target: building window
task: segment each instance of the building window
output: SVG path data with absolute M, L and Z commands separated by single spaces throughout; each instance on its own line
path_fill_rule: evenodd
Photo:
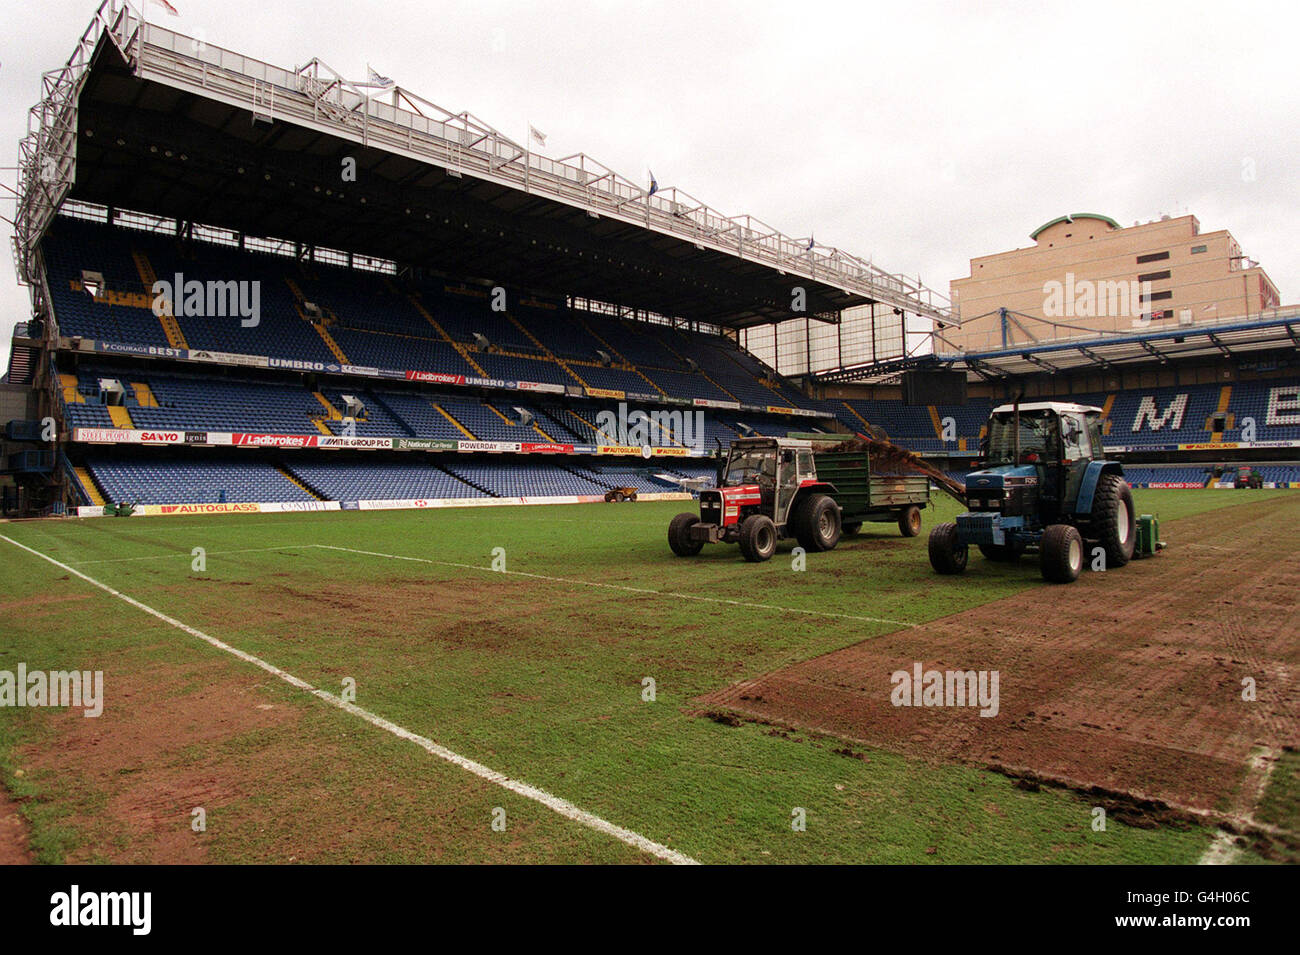
M 1170 278 L 1172 273 L 1168 270 L 1147 273 L 1138 275 L 1138 282 L 1156 281 Z
M 1197 254 L 1204 253 L 1208 250 L 1206 245 L 1199 245 L 1197 246 L 1193 246 L 1190 250 L 1191 254 Z
M 1139 264 L 1170 259 L 1170 252 L 1164 250 L 1163 252 L 1153 253 L 1137 256 L 1136 261 Z
M 1151 292 L 1146 298 L 1147 302 L 1166 300 L 1172 299 L 1172 291 Z

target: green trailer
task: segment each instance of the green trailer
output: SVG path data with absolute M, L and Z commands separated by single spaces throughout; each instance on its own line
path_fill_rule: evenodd
M 896 522 L 902 534 L 909 537 L 917 536 L 921 529 L 921 510 L 930 504 L 930 479 L 923 474 L 879 474 L 872 471 L 868 453 L 823 451 L 813 454 L 818 479 L 834 486 L 834 500 L 840 507 L 843 533 L 850 536 L 858 533 L 864 523 L 883 523 Z
M 848 447 L 838 451 L 825 450 L 825 436 L 821 436 L 820 447 L 811 440 L 759 436 L 734 440 L 723 462 L 717 487 L 701 490 L 699 513 L 684 512 L 674 517 L 667 532 L 670 549 L 679 557 L 695 557 L 706 544 L 736 543 L 747 562 L 767 561 L 775 554 L 778 540 L 793 538 L 809 553 L 833 550 L 843 534 L 856 534 L 865 522 L 896 521 L 904 536 L 915 537 L 921 530 L 921 509 L 930 503 L 930 478 L 923 474 L 872 474 L 869 451 Z

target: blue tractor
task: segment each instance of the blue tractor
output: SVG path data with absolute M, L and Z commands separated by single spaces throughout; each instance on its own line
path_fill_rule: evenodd
M 1094 562 L 1103 550 L 1107 570 L 1126 565 L 1134 556 L 1138 535 L 1132 494 L 1118 462 L 1104 459 L 1099 408 L 1059 402 L 1005 404 L 994 409 L 988 422 L 986 467 L 967 476 L 965 512 L 953 523 L 936 525 L 928 540 L 929 557 L 935 572 L 954 575 L 966 570 L 969 545 L 976 545 L 987 560 L 1014 561 L 1027 551 L 1037 550 L 1044 579 L 1065 584 L 1077 580 L 1086 558 Z

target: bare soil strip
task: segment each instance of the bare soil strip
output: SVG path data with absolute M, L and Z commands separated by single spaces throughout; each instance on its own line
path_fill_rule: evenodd
M 1300 745 L 1300 690 L 1294 676 L 1300 666 L 1300 572 L 1295 541 L 1300 540 L 1300 499 L 1242 504 L 1164 526 L 1169 551 L 1111 572 L 1087 574 L 1068 587 L 1047 585 L 924 625 L 888 634 L 706 695 L 699 702 L 761 719 L 809 728 L 896 752 L 1027 772 L 1082 788 L 1096 787 L 1197 810 L 1234 815 L 1253 806 L 1252 752 Z M 996 717 L 981 718 L 977 708 L 892 706 L 890 673 L 911 669 L 918 660 L 926 670 L 997 670 L 1000 674 L 1000 709 Z M 1243 679 L 1255 679 L 1257 700 L 1243 701 Z M 935 579 L 935 586 L 963 586 L 962 580 Z M 969 574 L 979 574 L 981 557 L 975 553 Z M 1037 573 L 1030 558 L 1023 559 L 1024 574 Z

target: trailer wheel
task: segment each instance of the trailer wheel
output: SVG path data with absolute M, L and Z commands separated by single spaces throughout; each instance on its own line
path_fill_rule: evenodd
M 772 520 L 764 515 L 755 514 L 745 519 L 740 528 L 739 543 L 742 554 L 748 562 L 762 562 L 770 559 L 776 551 L 777 539 L 776 527 Z
M 913 505 L 904 509 L 899 516 L 898 525 L 903 537 L 917 537 L 922 529 L 922 517 L 920 507 Z
M 831 550 L 837 545 L 841 534 L 840 511 L 833 498 L 823 494 L 811 494 L 796 504 L 790 519 L 791 528 L 799 542 L 808 552 L 819 552 Z
M 862 529 L 862 522 L 850 522 L 842 524 L 841 531 L 842 537 L 856 537 Z
M 1105 552 L 1108 568 L 1122 567 L 1132 559 L 1136 543 L 1136 520 L 1131 491 L 1126 481 L 1118 474 L 1103 474 L 1099 480 L 1094 503 L 1090 530 L 1097 535 Z
M 1071 583 L 1077 579 L 1082 569 L 1083 561 L 1083 540 L 1078 530 L 1071 525 L 1058 524 L 1050 526 L 1044 531 L 1040 546 L 1040 564 L 1042 576 L 1047 580 L 1054 583 Z
M 688 557 L 697 555 L 703 547 L 703 541 L 693 540 L 690 536 L 690 528 L 699 522 L 699 516 L 693 513 L 682 513 L 673 518 L 668 529 L 668 538 L 671 550 L 679 557 Z
M 968 545 L 960 541 L 957 524 L 949 522 L 936 525 L 931 531 L 928 541 L 928 551 L 931 564 L 935 571 L 941 574 L 959 574 L 966 570 L 968 559 Z

